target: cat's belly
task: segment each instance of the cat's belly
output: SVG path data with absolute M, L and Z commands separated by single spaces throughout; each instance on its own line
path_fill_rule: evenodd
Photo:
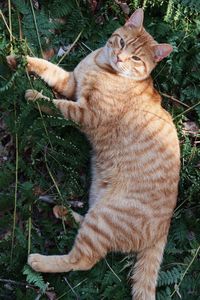
M 154 209 L 158 209 L 160 204 L 164 205 L 168 203 L 171 210 L 173 209 L 176 201 L 179 176 L 179 168 L 180 164 L 179 153 L 179 147 L 178 142 L 171 145 L 167 144 L 164 140 L 158 144 L 155 140 L 148 143 L 133 142 L 129 144 L 122 142 L 123 138 L 122 137 L 113 143 L 111 138 L 106 141 L 103 146 L 100 142 L 95 145 L 95 159 L 93 162 L 98 178 L 107 183 L 109 188 L 111 187 L 115 189 L 117 194 L 123 194 L 124 198 L 128 197 L 132 201 L 137 200 L 147 204 L 151 203 Z

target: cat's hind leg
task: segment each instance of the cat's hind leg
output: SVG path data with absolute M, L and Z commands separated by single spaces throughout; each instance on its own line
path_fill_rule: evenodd
M 28 263 L 34 270 L 38 272 L 49 273 L 58 273 L 67 272 L 75 270 L 86 270 L 91 269 L 94 264 L 98 261 L 98 259 L 94 260 L 89 260 L 87 256 L 76 253 L 76 249 L 74 249 L 67 255 L 56 255 L 48 256 L 37 254 L 30 254 L 28 258 Z
M 78 233 L 73 247 L 69 254 L 67 255 L 44 256 L 39 254 L 31 254 L 28 259 L 29 265 L 35 270 L 41 272 L 49 272 L 53 273 L 60 272 L 67 272 L 71 270 L 88 270 L 102 258 L 105 256 L 110 249 L 111 245 L 112 236 L 108 233 L 104 223 L 101 215 L 98 210 L 90 210 L 86 215 L 82 223 Z

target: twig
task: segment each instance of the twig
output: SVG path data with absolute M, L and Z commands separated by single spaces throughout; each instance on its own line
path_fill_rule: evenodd
M 79 286 L 84 282 L 87 281 L 87 278 L 86 278 L 80 282 L 75 286 L 72 288 L 74 289 Z M 62 298 L 66 295 L 67 295 L 69 291 L 66 292 L 57 298 L 56 299 L 56 300 L 60 300 Z
M 75 290 L 70 284 L 66 277 L 63 277 L 65 281 L 68 285 L 72 291 L 74 295 L 75 295 L 77 300 L 80 300 L 80 296 L 77 294 Z
M 188 201 L 188 198 L 185 198 L 187 199 L 183 200 L 179 206 L 177 206 L 173 213 L 173 216 L 177 215 L 176 214 L 183 205 L 184 203 Z
M 19 160 L 18 143 L 18 138 L 17 129 L 16 131 L 15 138 L 16 148 L 16 152 L 15 150 L 16 155 L 15 170 L 15 186 L 14 199 L 14 203 L 13 220 L 13 225 L 12 236 L 11 247 L 11 251 L 10 260 L 12 264 L 13 251 L 14 247 L 15 227 L 16 229 L 16 219 L 17 201 L 18 183 L 18 172 Z M 16 103 L 15 102 L 15 130 L 17 126 Z
M 57 203 L 56 200 L 55 201 L 51 195 L 42 195 L 40 196 L 39 196 L 38 200 L 49 204 L 55 204 Z M 84 204 L 82 201 L 76 200 L 71 200 L 73 201 L 68 201 L 68 204 L 71 206 L 69 207 L 81 208 L 85 205 Z
M 57 202 L 55 201 L 54 201 L 53 197 L 48 195 L 42 195 L 40 196 L 39 196 L 38 200 L 45 202 L 45 203 L 54 204 Z
M 20 14 L 17 12 L 18 19 L 19 29 L 19 39 L 22 40 L 23 38 L 22 27 L 20 18 Z
M 8 7 L 9 21 L 10 36 L 10 45 L 11 43 L 10 48 L 11 46 L 10 51 L 12 55 L 13 50 L 12 39 L 13 41 L 12 28 L 12 23 L 11 8 L 11 0 L 8 0 Z
M 64 203 L 64 200 L 59 188 L 55 179 L 48 165 L 48 163 L 46 153 L 46 148 L 44 154 L 44 155 L 46 167 L 50 177 L 51 177 L 52 180 L 59 196 L 61 200 L 63 206 Z M 66 233 L 66 229 L 64 219 L 62 216 L 62 223 L 65 234 Z M 71 212 L 71 208 L 67 205 L 64 206 L 66 206 L 69 213 L 72 217 L 73 219 L 73 216 Z
M 49 141 L 49 143 L 51 147 L 52 150 L 53 148 L 53 146 L 50 139 L 46 125 L 44 121 L 44 120 L 40 106 L 41 105 L 37 102 L 36 101 L 37 106 L 40 116 L 40 117 L 42 121 L 43 126 L 47 137 Z M 26 75 L 28 79 L 32 90 L 34 89 L 28 72 L 26 69 Z
M 163 93 L 161 92 L 160 94 L 167 98 L 171 99 L 171 100 L 180 104 L 183 106 L 187 107 L 188 109 L 189 107 L 189 106 L 181 101 L 172 96 L 165 93 Z
M 35 14 L 32 1 L 30 0 L 29 0 L 31 7 L 31 9 L 33 17 L 35 27 L 38 41 L 38 42 L 40 49 L 42 58 L 43 56 L 43 52 L 41 43 L 40 39 L 39 32 L 38 28 Z
M 31 244 L 31 234 L 32 224 L 31 211 L 31 207 L 32 209 L 31 204 L 29 204 L 29 211 L 28 226 L 28 255 L 30 254 Z
M 198 102 L 194 105 L 190 107 L 181 113 L 177 115 L 174 119 L 175 119 L 190 111 L 191 110 L 192 110 L 199 105 L 200 105 L 200 101 Z
M 15 38 L 12 34 L 12 33 L 9 27 L 3 14 L 1 10 L 0 9 L 0 14 L 7 29 L 10 35 L 11 37 L 12 35 L 13 40 Z
M 17 39 L 12 33 L 10 30 L 10 29 L 6 21 L 5 17 L 0 9 L 0 15 L 2 18 L 5 25 L 7 29 L 9 34 L 12 35 L 12 40 L 15 40 L 13 39 L 17 40 Z M 26 42 L 26 46 L 29 50 L 32 55 L 35 56 L 32 50 Z
M 194 261 L 197 257 L 200 250 L 200 244 L 196 251 L 192 259 L 187 267 L 185 271 L 181 277 L 180 281 L 176 286 L 176 287 L 173 292 L 170 296 L 172 297 L 173 295 L 179 291 L 179 288 L 183 280 L 189 269 L 193 263 Z
M 114 271 L 111 267 L 106 259 L 107 258 L 104 259 L 107 265 L 112 272 L 121 283 L 121 279 L 119 277 Z
M 19 285 L 27 287 L 30 287 L 33 288 L 31 287 L 36 288 L 34 287 L 36 286 L 25 283 L 12 280 L 8 279 L 1 279 L 0 277 L 0 282 L 5 283 L 16 285 Z
M 83 42 L 80 43 L 91 52 L 94 51 L 92 49 Z
M 62 62 L 65 57 L 66 57 L 74 46 L 76 44 L 83 32 L 83 29 L 78 35 L 74 41 L 70 46 L 63 56 L 61 58 L 57 64 L 58 65 Z

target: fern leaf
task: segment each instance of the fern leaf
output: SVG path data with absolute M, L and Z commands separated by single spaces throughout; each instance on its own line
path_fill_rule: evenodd
M 182 271 L 182 267 L 178 266 L 176 267 L 174 267 L 170 270 L 164 271 L 160 271 L 158 281 L 158 286 L 165 286 L 173 284 L 176 284 L 181 277 Z
M 26 279 L 28 283 L 33 284 L 37 287 L 40 288 L 41 292 L 44 293 L 45 293 L 46 290 L 48 286 L 48 283 L 45 283 L 43 278 L 42 275 L 34 271 L 27 265 L 25 265 L 23 270 L 23 274 L 28 276 L 26 278 Z

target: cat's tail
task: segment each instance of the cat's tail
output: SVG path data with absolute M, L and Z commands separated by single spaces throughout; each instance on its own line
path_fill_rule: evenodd
M 163 238 L 157 242 L 153 247 L 147 248 L 139 252 L 137 256 L 137 260 L 134 266 L 132 278 L 133 282 L 133 286 L 132 290 L 133 300 L 156 300 L 156 286 L 158 274 L 163 255 L 164 248 L 166 243 L 166 238 Z

